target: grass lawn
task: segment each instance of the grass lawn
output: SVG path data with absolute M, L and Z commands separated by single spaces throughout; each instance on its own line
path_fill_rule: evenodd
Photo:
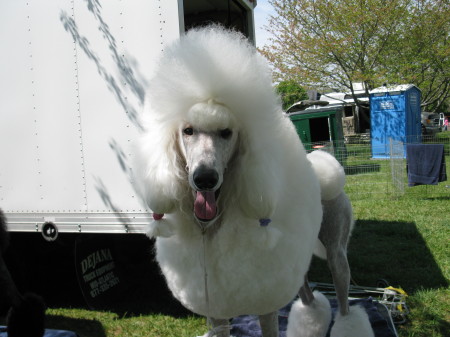
M 386 279 L 392 286 L 403 288 L 408 294 L 407 301 L 410 311 L 408 322 L 397 327 L 400 337 L 427 336 L 441 337 L 450 336 L 450 246 L 450 188 L 445 188 L 450 182 L 442 183 L 436 187 L 417 187 L 406 189 L 406 193 L 400 197 L 387 194 L 365 197 L 359 193 L 353 193 L 356 185 L 365 182 L 377 184 L 379 177 L 388 173 L 371 175 L 372 171 L 382 172 L 382 168 L 369 161 L 373 169 L 366 172 L 352 172 L 348 180 L 348 191 L 352 200 L 356 222 L 349 248 L 349 260 L 352 271 L 352 277 L 356 285 L 374 287 L 378 279 Z M 165 313 L 164 303 L 149 310 L 136 314 L 120 312 L 51 307 L 47 312 L 49 316 L 47 327 L 76 331 L 82 337 L 137 337 L 141 336 L 154 337 L 189 337 L 202 335 L 207 331 L 205 319 L 185 313 L 177 314 Z M 310 280 L 318 282 L 331 282 L 331 277 L 325 263 L 315 258 L 311 266 Z M 447 147 L 447 173 L 450 173 L 449 167 L 450 157 Z M 385 187 L 381 184 L 380 191 L 385 192 Z
M 46 312 L 49 314 L 47 326 L 56 328 L 76 331 L 80 337 L 153 337 L 191 337 L 206 333 L 206 323 L 205 319 L 193 316 L 181 318 L 176 318 L 171 316 L 158 314 L 130 316 L 121 317 L 115 313 L 80 309 L 73 309 L 50 309 Z
M 449 288 L 450 272 L 450 214 L 449 197 L 435 198 L 422 198 L 415 196 L 388 200 L 353 200 L 353 205 L 357 222 L 349 249 L 349 260 L 354 281 L 360 286 L 375 286 L 378 279 L 386 279 L 392 286 L 403 288 L 409 295 L 407 303 L 411 311 L 408 323 L 397 328 L 400 336 L 448 336 L 450 329 L 450 292 Z M 330 280 L 322 261 L 314 261 L 313 272 L 320 278 Z

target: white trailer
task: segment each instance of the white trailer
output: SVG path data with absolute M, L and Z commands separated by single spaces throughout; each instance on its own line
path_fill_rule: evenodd
M 9 230 L 15 232 L 42 232 L 47 239 L 54 239 L 58 233 L 141 233 L 151 212 L 138 200 L 133 183 L 133 175 L 130 167 L 131 145 L 142 127 L 138 115 L 143 105 L 147 84 L 158 57 L 167 44 L 176 39 L 188 28 L 211 22 L 219 22 L 242 31 L 250 40 L 254 41 L 253 11 L 257 0 L 107 0 L 15 0 L 0 2 L 0 40 L 2 44 L 0 58 L 0 205 L 9 221 Z

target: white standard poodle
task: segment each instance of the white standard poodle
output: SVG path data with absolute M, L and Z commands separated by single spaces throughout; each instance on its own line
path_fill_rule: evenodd
M 293 299 L 303 284 L 317 240 L 322 219 L 320 184 L 292 123 L 283 113 L 272 86 L 271 72 L 265 60 L 241 34 L 224 30 L 216 25 L 204 28 L 192 30 L 164 50 L 149 89 L 144 113 L 145 131 L 136 148 L 136 184 L 145 202 L 153 212 L 154 221 L 149 224 L 148 236 L 156 238 L 156 258 L 174 296 L 186 307 L 196 313 L 208 317 L 213 329 L 206 335 L 224 337 L 229 336 L 228 319 L 241 314 L 259 314 L 263 337 L 278 337 L 277 311 Z

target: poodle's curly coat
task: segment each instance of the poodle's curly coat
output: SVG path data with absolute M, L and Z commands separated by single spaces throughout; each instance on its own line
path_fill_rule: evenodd
M 196 313 L 217 319 L 229 318 L 243 314 L 266 314 L 277 310 L 293 299 L 302 285 L 317 239 L 322 217 L 320 186 L 293 125 L 282 112 L 279 100 L 273 90 L 270 69 L 265 60 L 242 35 L 214 26 L 193 30 L 165 49 L 150 85 L 144 117 L 146 127 L 137 147 L 135 174 L 144 200 L 153 212 L 166 215 L 162 220 L 156 220 L 149 226 L 149 235 L 158 237 L 156 242 L 157 260 L 173 294 L 185 306 Z M 229 110 L 238 135 L 236 152 L 224 175 L 219 198 L 217 202 L 220 213 L 211 229 L 203 233 L 193 214 L 193 194 L 187 178 L 186 163 L 180 151 L 178 135 L 183 124 L 200 122 L 210 128 L 219 127 L 223 121 L 212 113 L 200 112 L 201 116 L 188 116 L 188 110 L 202 102 L 216 102 Z M 260 226 L 259 219 L 271 219 L 267 227 Z

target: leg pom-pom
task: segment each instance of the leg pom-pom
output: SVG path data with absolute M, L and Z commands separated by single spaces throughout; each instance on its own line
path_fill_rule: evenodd
M 158 237 L 162 237 L 167 238 L 173 235 L 172 226 L 171 222 L 169 220 L 165 219 L 161 219 L 159 220 L 154 220 L 150 222 L 147 226 L 146 230 L 146 234 L 149 238 Z
M 356 336 L 361 337 L 374 337 L 374 333 L 370 324 L 368 316 L 364 309 L 365 308 L 355 305 L 350 307 L 348 315 L 342 316 L 339 312 L 336 316 L 334 324 L 331 330 L 330 337 L 352 337 Z
M 309 305 L 304 305 L 300 299 L 294 302 L 289 315 L 286 333 L 286 337 L 325 337 L 331 321 L 331 309 L 329 301 L 324 295 L 317 291 L 314 291 L 314 301 Z

